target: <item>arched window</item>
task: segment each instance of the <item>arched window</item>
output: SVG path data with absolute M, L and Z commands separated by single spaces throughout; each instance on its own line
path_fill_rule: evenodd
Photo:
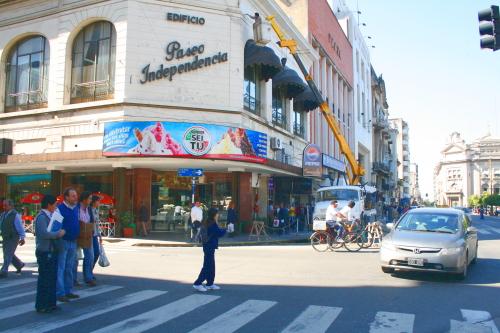
M 49 60 L 49 45 L 47 39 L 42 36 L 30 36 L 20 41 L 13 47 L 8 56 L 6 70 L 6 84 L 5 111 L 8 112 L 47 107 L 48 76 Z
M 77 103 L 108 99 L 113 98 L 114 90 L 115 57 L 116 49 L 116 33 L 113 25 L 109 22 L 104 21 L 100 21 L 87 26 L 80 31 L 73 43 L 72 56 L 71 99 L 71 103 Z

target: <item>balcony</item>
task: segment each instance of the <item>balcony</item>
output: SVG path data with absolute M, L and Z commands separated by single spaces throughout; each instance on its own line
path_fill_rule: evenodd
M 390 172 L 390 167 L 388 163 L 384 162 L 373 162 L 373 166 L 372 168 L 374 172 L 376 172 L 388 175 Z
M 373 118 L 373 125 L 376 130 L 380 130 L 387 129 L 389 128 L 389 124 L 388 120 L 386 116 L 377 115 L 377 116 Z

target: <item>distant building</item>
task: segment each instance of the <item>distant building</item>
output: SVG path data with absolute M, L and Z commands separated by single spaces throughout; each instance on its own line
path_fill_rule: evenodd
M 500 194 L 500 138 L 494 137 L 489 134 L 476 140 L 469 144 L 463 140 L 459 132 L 453 132 L 450 136 L 449 140 L 445 147 L 441 152 L 441 160 L 437 165 L 434 172 L 434 185 L 435 199 L 438 205 L 457 206 L 467 206 L 469 197 L 473 195 L 479 195 L 485 192 L 492 194 Z
M 410 163 L 410 191 L 411 199 L 412 203 L 422 203 L 422 199 L 420 190 L 419 185 L 419 171 L 418 164 L 414 163 Z
M 398 130 L 397 141 L 397 149 L 398 159 L 400 163 L 398 166 L 399 190 L 398 199 L 408 199 L 411 197 L 410 190 L 410 161 L 409 138 L 409 128 L 408 123 L 401 118 L 397 118 L 395 119 L 390 119 L 392 126 Z

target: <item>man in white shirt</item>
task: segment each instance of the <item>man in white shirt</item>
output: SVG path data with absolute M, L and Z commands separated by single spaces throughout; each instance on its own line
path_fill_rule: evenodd
M 339 211 L 339 213 L 341 220 L 346 220 L 349 222 L 351 222 L 353 220 L 352 215 L 352 209 L 355 205 L 355 202 L 351 200 L 348 204 Z
M 337 200 L 332 200 L 326 211 L 326 214 L 325 219 L 327 223 L 328 224 L 332 227 L 335 223 L 340 217 L 338 208 L 338 204 Z
M 203 220 L 203 210 L 202 210 L 200 202 L 197 201 L 191 210 L 191 220 L 192 226 L 191 235 L 191 239 L 193 242 L 197 234 Z

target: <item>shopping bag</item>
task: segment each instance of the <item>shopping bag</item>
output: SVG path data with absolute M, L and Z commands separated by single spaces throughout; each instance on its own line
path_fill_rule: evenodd
M 234 225 L 233 223 L 229 223 L 227 226 L 227 232 L 229 233 L 233 233 L 234 231 Z
M 99 244 L 100 251 L 100 255 L 98 261 L 99 266 L 103 267 L 107 267 L 111 264 L 110 263 L 105 253 L 105 252 L 104 248 L 102 244 Z
M 273 222 L 273 227 L 279 227 L 280 225 L 280 220 L 278 219 L 274 219 Z

